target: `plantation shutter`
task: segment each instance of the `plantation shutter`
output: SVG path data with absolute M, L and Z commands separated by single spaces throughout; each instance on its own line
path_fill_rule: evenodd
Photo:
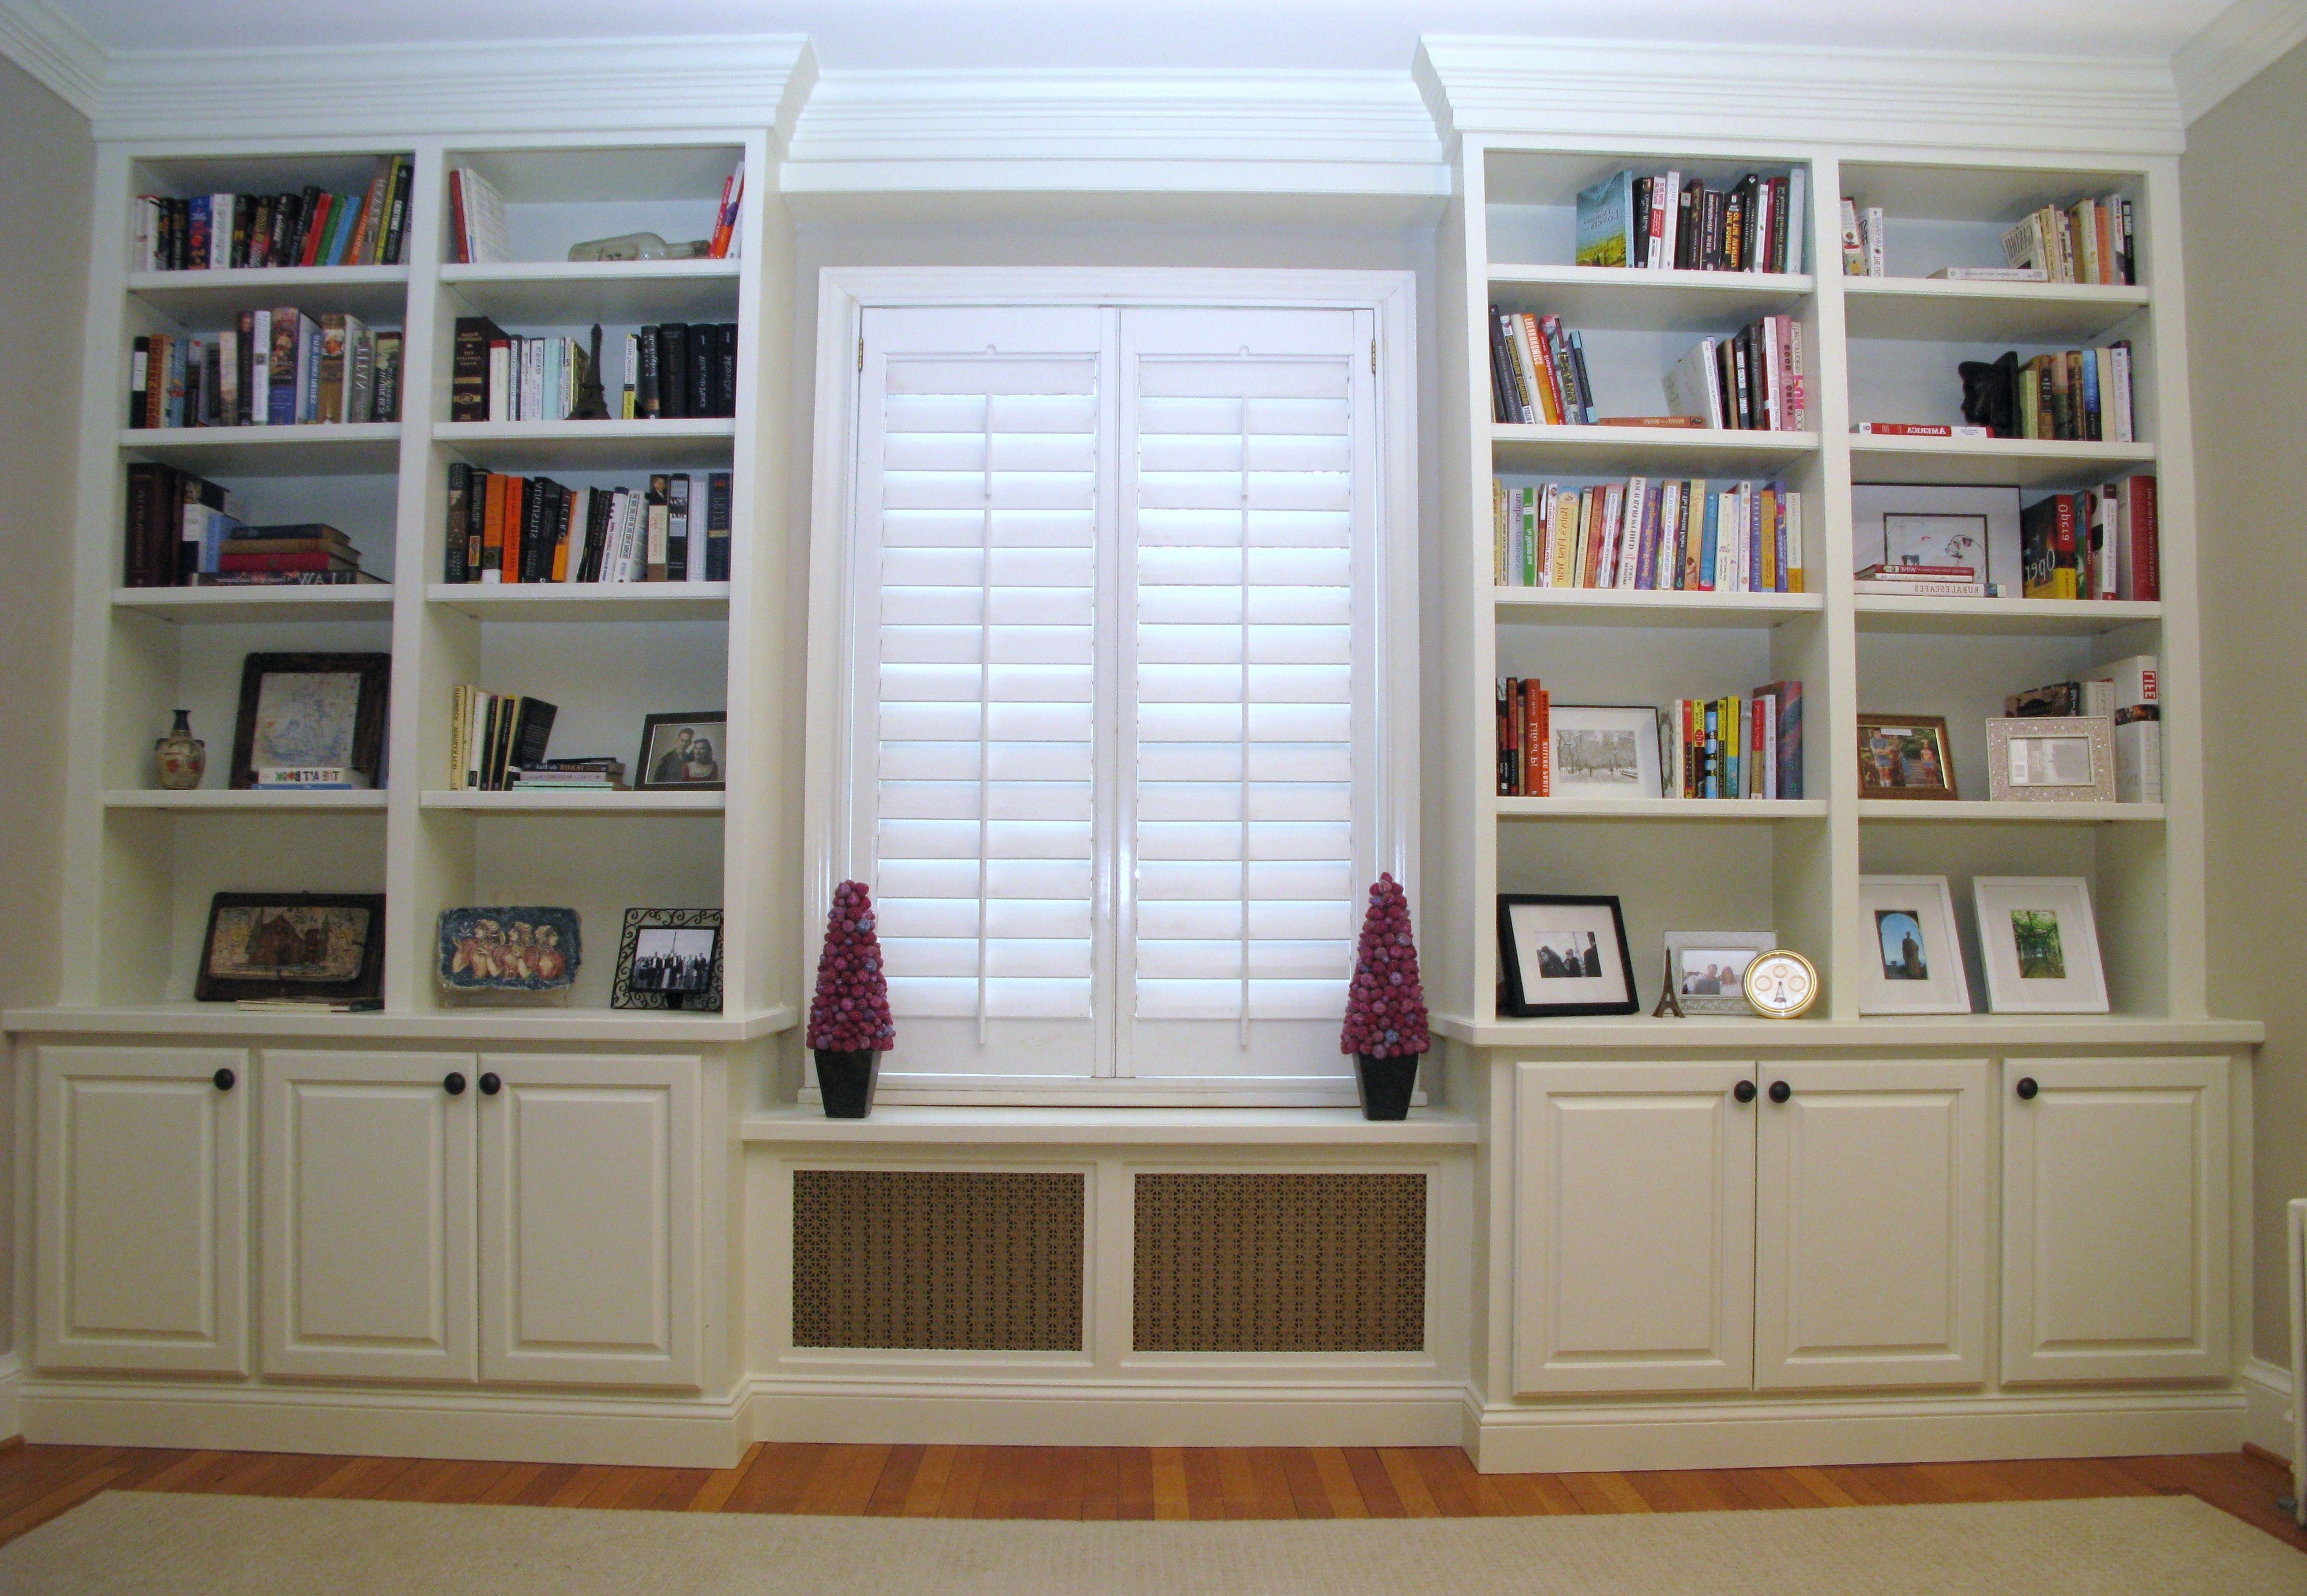
M 1136 1076 L 1301 1078 L 1341 1072 L 1337 1037 L 1351 970 L 1357 883 L 1371 872 L 1374 807 L 1357 778 L 1357 748 L 1370 747 L 1369 603 L 1357 601 L 1357 568 L 1371 559 L 1373 511 L 1356 472 L 1374 446 L 1368 379 L 1374 319 L 1368 312 L 1282 310 L 1134 310 L 1122 321 L 1126 380 L 1120 533 L 1128 579 L 1121 795 L 1136 862 L 1124 948 L 1125 1056 Z
M 1096 310 L 958 309 L 873 311 L 865 317 L 857 508 L 859 743 L 871 767 L 856 815 L 858 852 L 872 865 L 898 1048 L 884 1064 L 888 1074 L 1091 1076 L 1098 1070 L 1096 901 L 1099 793 L 1097 632 L 1102 318 Z

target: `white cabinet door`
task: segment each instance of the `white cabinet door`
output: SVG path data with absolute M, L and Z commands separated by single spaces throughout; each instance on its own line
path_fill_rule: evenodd
M 483 1055 L 480 1059 L 481 1374 L 488 1380 L 690 1387 L 699 1378 L 699 1063 L 692 1057 Z
M 2226 1377 L 2229 1371 L 2228 1063 L 2208 1059 L 2009 1060 L 2003 1066 L 2003 1376 L 2009 1382 L 2139 1380 Z
M 327 1377 L 468 1380 L 476 1378 L 473 1055 L 268 1050 L 264 1055 L 262 1362 L 267 1373 Z
M 1514 1386 L 1522 1394 L 1747 1389 L 1752 1371 L 1754 1105 L 1737 1101 L 1733 1088 L 1752 1079 L 1751 1066 L 1737 1063 L 1565 1065 L 1526 1063 L 1517 1066 Z
M 1764 1063 L 1758 1071 L 1755 1380 L 1761 1388 L 1981 1384 L 1985 1377 L 1988 1165 L 1986 1147 L 1989 1063 L 1983 1061 Z
M 56 1046 L 39 1052 L 38 1228 L 36 1355 L 41 1368 L 245 1374 L 249 1368 L 246 1327 L 248 1056 L 237 1049 Z

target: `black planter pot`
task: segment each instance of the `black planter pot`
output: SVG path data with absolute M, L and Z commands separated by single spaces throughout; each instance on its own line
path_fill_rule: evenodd
M 869 1116 L 877 1083 L 880 1053 L 875 1050 L 837 1051 L 817 1049 L 814 1054 L 819 1081 L 824 1113 L 827 1118 L 862 1119 Z
M 1355 1075 L 1358 1097 L 1366 1121 L 1405 1121 L 1416 1084 L 1422 1054 L 1383 1058 L 1357 1054 Z

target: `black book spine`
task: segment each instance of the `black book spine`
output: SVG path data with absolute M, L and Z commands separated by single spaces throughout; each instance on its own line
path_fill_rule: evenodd
M 687 418 L 689 337 L 685 323 L 665 323 L 658 329 L 660 351 L 658 385 L 661 416 L 668 420 Z
M 451 422 L 486 421 L 488 413 L 488 346 L 493 325 L 487 318 L 462 317 L 455 320 L 452 362 Z
M 243 265 L 251 268 L 262 268 L 270 264 L 270 241 L 275 201 L 273 195 L 256 195 L 250 197 L 250 215 Z
M 649 325 L 639 328 L 636 339 L 638 370 L 635 376 L 637 417 L 656 418 L 663 414 L 660 390 L 661 345 L 658 326 Z
M 614 516 L 616 498 L 613 490 L 596 490 L 590 499 L 584 567 L 579 580 L 596 582 L 601 580 L 607 552 L 608 537 Z
M 147 408 L 146 391 L 150 382 L 149 365 L 150 341 L 148 336 L 138 336 L 133 339 L 130 370 L 130 381 L 127 425 L 133 430 L 145 426 Z
M 291 242 L 287 265 L 301 265 L 310 239 L 311 230 L 317 218 L 320 201 L 324 192 L 318 185 L 307 185 L 300 195 L 297 214 L 298 225 Z
M 472 472 L 467 502 L 467 519 L 461 532 L 465 550 L 465 581 L 476 584 L 482 579 L 485 533 L 487 488 L 491 473 L 475 468 Z
M 685 474 L 673 474 L 669 477 L 667 496 L 669 529 L 666 557 L 666 581 L 686 581 L 690 576 L 688 556 L 690 535 L 690 519 L 692 513 L 690 477 Z
M 716 383 L 713 414 L 720 417 L 734 418 L 737 387 L 738 328 L 736 323 L 724 323 L 717 328 L 717 356 L 714 367 Z
M 497 741 L 497 725 L 503 702 L 499 695 L 488 694 L 483 715 L 476 787 L 484 790 L 498 790 L 493 755 Z
M 413 168 L 407 157 L 395 157 L 387 185 L 383 265 L 398 265 L 401 260 L 409 195 L 408 189 Z
M 706 580 L 722 582 L 730 581 L 732 510 L 732 473 L 718 470 L 708 474 L 707 498 Z
M 1500 423 L 1515 424 L 1522 420 L 1506 363 L 1508 358 L 1500 311 L 1492 304 L 1488 320 L 1488 330 L 1495 420 Z
M 247 194 L 236 194 L 234 198 L 231 225 L 231 241 L 228 264 L 235 269 L 245 267 L 247 260 L 247 249 L 254 197 Z
M 686 409 L 690 417 L 714 417 L 722 414 L 716 402 L 716 369 L 718 363 L 719 340 L 715 324 L 697 323 L 690 327 L 687 353 L 688 378 Z
M 1789 217 L 1790 184 L 1786 178 L 1771 179 L 1773 197 L 1773 221 L 1769 269 L 1775 272 L 1784 273 L 1788 257 L 1788 243 L 1793 218 Z
M 157 585 L 150 576 L 148 551 L 148 531 L 152 516 L 152 499 L 158 490 L 157 474 L 163 468 L 144 462 L 129 465 L 126 477 L 126 507 L 124 531 L 123 586 L 136 588 Z
M 545 756 L 551 732 L 557 713 L 557 705 L 537 699 L 524 697 L 519 701 L 518 720 L 511 760 L 514 768 L 530 768 L 541 764 Z
M 539 545 L 543 537 L 545 505 L 550 491 L 548 478 L 531 478 L 524 495 L 523 523 L 520 532 L 519 562 L 519 580 L 525 584 L 541 581 L 541 560 Z
M 458 462 L 450 464 L 447 473 L 447 505 L 444 529 L 444 583 L 461 584 L 467 580 L 469 506 L 472 471 L 467 464 Z
M 297 196 L 290 192 L 275 196 L 270 226 L 266 243 L 266 267 L 278 268 L 286 266 L 289 238 L 296 230 Z

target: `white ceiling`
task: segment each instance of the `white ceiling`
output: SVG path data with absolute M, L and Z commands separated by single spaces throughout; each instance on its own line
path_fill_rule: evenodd
M 55 7 L 109 51 L 554 38 L 805 33 L 827 69 L 1284 69 L 1402 71 L 1420 34 L 1471 33 L 1608 39 L 2007 52 L 2165 60 L 2229 5 L 2230 0 L 51 0 Z M 613 81 L 571 86 L 571 92 L 613 98 Z

